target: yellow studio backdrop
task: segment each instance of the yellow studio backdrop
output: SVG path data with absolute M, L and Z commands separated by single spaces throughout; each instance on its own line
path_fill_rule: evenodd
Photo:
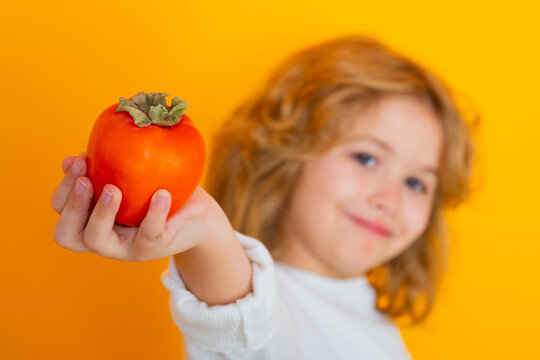
M 167 259 L 138 263 L 125 263 L 86 253 L 71 252 L 54 243 L 53 232 L 58 216 L 49 204 L 54 190 L 62 178 L 61 159 L 85 150 L 93 122 L 105 107 L 139 92 L 166 92 L 189 101 L 188 113 L 203 134 L 210 150 L 212 134 L 233 108 L 260 85 L 277 63 L 297 49 L 340 35 L 355 33 L 369 34 L 416 59 L 442 76 L 482 114 L 482 125 L 478 139 L 480 153 L 478 183 L 481 188 L 469 204 L 452 214 L 456 237 L 452 245 L 450 268 L 432 314 L 422 326 L 401 329 L 406 343 L 414 359 L 538 359 L 539 275 L 540 232 L 538 228 L 539 178 L 538 164 L 540 123 L 537 109 L 539 94 L 539 8 L 533 1 L 469 1 L 436 2 L 429 0 L 395 1 L 274 1 L 270 2 L 140 1 L 80 1 L 27 2 L 3 1 L 0 6 L 1 160 L 1 198 L 0 359 L 181 359 L 182 353 L 181 335 L 170 317 L 167 292 L 158 277 L 167 266 Z

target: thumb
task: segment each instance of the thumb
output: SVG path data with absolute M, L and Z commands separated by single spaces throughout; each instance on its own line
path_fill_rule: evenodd
M 164 234 L 167 217 L 170 208 L 171 196 L 167 190 L 161 189 L 153 194 L 148 211 L 142 221 L 134 238 L 132 251 L 135 256 L 139 255 L 143 256 L 154 250 L 156 246 L 159 246 L 163 240 L 170 240 L 171 234 Z
M 164 189 L 160 189 L 153 194 L 148 211 L 140 226 L 141 227 L 145 226 L 149 230 L 159 225 L 159 230 L 163 230 L 170 207 L 171 203 L 171 196 L 169 192 Z

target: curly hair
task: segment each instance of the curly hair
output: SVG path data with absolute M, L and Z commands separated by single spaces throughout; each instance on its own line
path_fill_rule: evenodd
M 359 105 L 366 106 L 385 96 L 396 95 L 409 95 L 421 99 L 434 109 L 441 122 L 445 138 L 439 177 L 440 181 L 434 201 L 428 226 L 422 236 L 400 254 L 368 272 L 367 276 L 377 295 L 376 308 L 395 319 L 407 318 L 409 323 L 418 323 L 426 317 L 433 305 L 436 286 L 447 267 L 449 247 L 449 236 L 444 212 L 446 208 L 457 206 L 469 196 L 473 157 L 475 150 L 470 128 L 448 86 L 423 67 L 372 38 L 363 36 L 346 36 L 319 44 L 296 53 L 278 67 L 265 85 L 232 113 L 216 134 L 208 166 L 207 190 L 222 207 L 236 230 L 258 239 L 272 252 L 280 238 L 280 225 L 294 185 L 305 161 L 322 153 L 334 145 L 352 124 L 352 114 Z

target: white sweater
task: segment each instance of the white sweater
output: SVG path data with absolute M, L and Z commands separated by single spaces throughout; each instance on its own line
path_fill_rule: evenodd
M 349 279 L 335 279 L 306 271 L 273 261 L 265 246 L 259 241 L 240 233 L 236 232 L 238 238 L 252 263 L 253 273 L 253 292 L 231 304 L 210 306 L 196 298 L 185 286 L 176 268 L 173 257 L 169 257 L 169 267 L 161 276 L 162 283 L 170 292 L 170 309 L 174 321 L 181 331 L 191 360 L 236 359 L 316 360 L 321 359 L 411 359 L 398 330 L 386 317 L 375 309 L 375 293 L 365 276 Z

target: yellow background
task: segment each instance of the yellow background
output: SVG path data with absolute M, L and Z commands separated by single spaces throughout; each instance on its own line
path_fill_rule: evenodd
M 181 359 L 181 337 L 169 314 L 168 293 L 158 277 L 168 264 L 166 259 L 140 263 L 124 263 L 90 254 L 69 252 L 55 244 L 52 235 L 58 216 L 49 204 L 52 194 L 62 177 L 61 160 L 84 150 L 94 120 L 105 107 L 140 91 L 169 93 L 190 101 L 189 114 L 210 144 L 213 131 L 234 107 L 264 81 L 272 68 L 284 57 L 305 46 L 343 34 L 358 33 L 372 34 L 396 49 L 410 55 L 443 76 L 478 109 L 484 119 L 480 135 L 479 191 L 469 204 L 452 215 L 456 235 L 449 272 L 432 315 L 423 326 L 402 331 L 414 359 L 538 359 L 539 285 L 538 254 L 540 250 L 538 171 L 540 120 L 538 115 L 539 79 L 538 7 L 531 1 L 482 1 L 458 0 L 443 2 L 428 0 L 396 1 L 274 1 L 270 2 L 172 1 L 81 1 L 27 2 L 3 1 L 0 7 L 1 84 L 0 177 L 1 200 L 0 357 L 6 359 Z

